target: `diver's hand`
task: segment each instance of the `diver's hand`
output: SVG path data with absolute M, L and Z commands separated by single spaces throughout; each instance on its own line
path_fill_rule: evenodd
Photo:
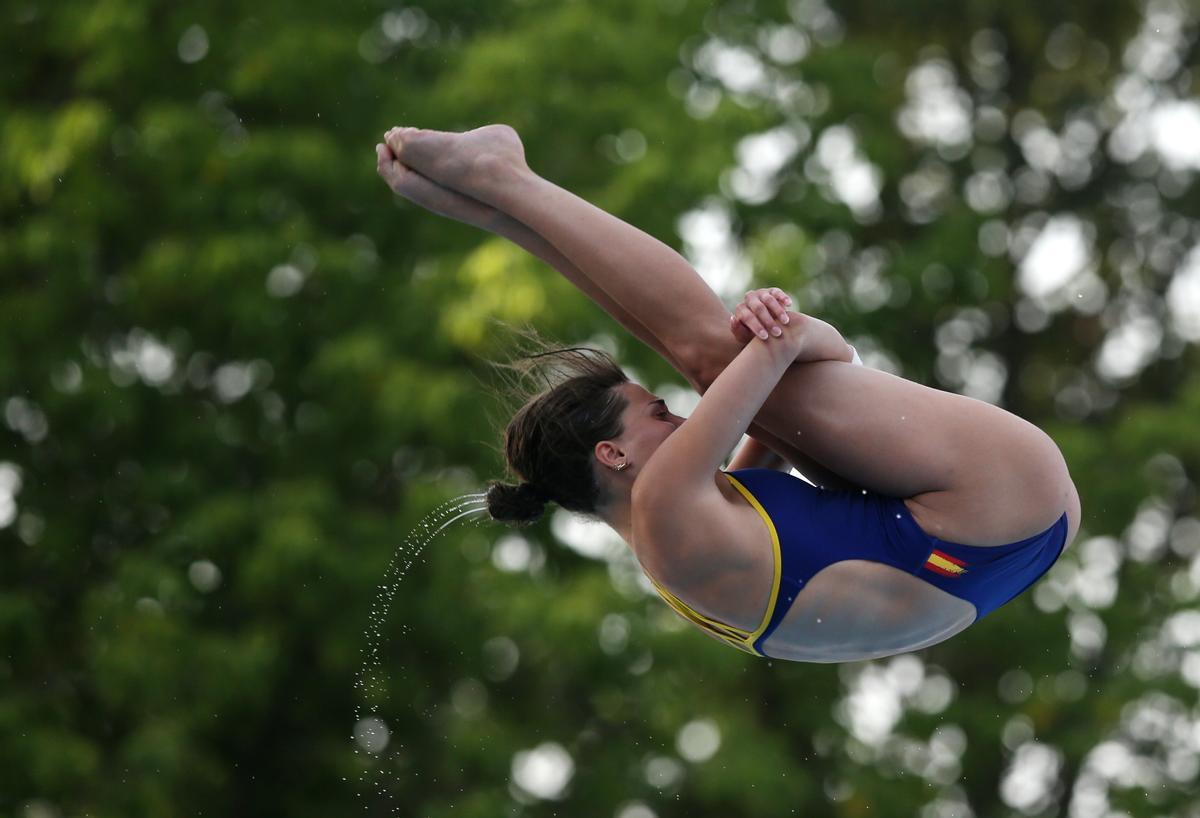
M 792 303 L 791 297 L 778 288 L 764 288 L 747 292 L 743 300 L 735 309 L 730 318 L 730 328 L 736 339 L 743 345 L 747 344 L 756 336 L 763 340 L 780 337 L 783 333 L 782 325 L 787 325 L 791 322 L 787 309 Z

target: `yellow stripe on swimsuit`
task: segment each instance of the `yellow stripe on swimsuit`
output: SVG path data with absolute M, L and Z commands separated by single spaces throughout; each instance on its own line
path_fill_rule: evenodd
M 731 474 L 724 474 L 733 485 L 748 501 L 762 517 L 770 533 L 773 550 L 774 572 L 770 597 L 761 621 L 755 631 L 749 631 L 719 622 L 696 611 L 651 578 L 652 585 L 668 605 L 686 620 L 730 645 L 753 655 L 764 656 L 756 647 L 755 643 L 768 627 L 777 602 L 782 571 L 780 542 L 774 525 L 768 513 L 740 481 Z

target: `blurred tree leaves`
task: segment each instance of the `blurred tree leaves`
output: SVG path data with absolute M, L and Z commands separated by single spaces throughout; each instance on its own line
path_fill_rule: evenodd
M 1065 814 L 1194 815 L 1196 628 L 1200 384 L 1192 338 L 1165 303 L 1199 241 L 1195 175 L 1119 129 L 1160 100 L 1196 98 L 1196 6 L 1173 2 L 1090 4 L 792 2 L 432 3 L 424 6 L 20 1 L 0 10 L 0 549 L 0 812 L 17 816 L 386 813 L 398 804 L 414 816 L 956 815 Z M 375 177 L 372 145 L 391 124 L 460 129 L 495 120 L 517 126 L 536 170 L 678 248 L 690 242 L 683 215 L 719 204 L 732 230 L 698 236 L 752 260 L 751 285 L 780 285 L 845 330 L 873 363 L 928 383 L 993 398 L 1046 429 L 1062 447 L 1084 496 L 1085 534 L 1037 589 L 950 641 L 912 657 L 837 667 L 756 662 L 687 630 L 637 583 L 628 557 L 586 558 L 558 520 L 521 534 L 456 524 L 415 560 L 404 544 L 438 504 L 503 474 L 485 359 L 502 356 L 508 341 L 489 321 L 529 322 L 567 343 L 610 343 L 650 387 L 681 380 L 545 266 L 499 240 L 428 215 L 393 197 Z M 1043 302 L 1022 286 L 1021 267 L 1051 218 L 1065 213 L 1087 229 L 1087 271 Z M 518 754 L 552 743 L 575 763 L 562 791 L 542 799 L 522 788 Z M 373 694 L 353 686 L 371 629 L 378 629 L 384 682 Z M 388 746 L 376 757 L 353 739 L 364 704 L 391 730 Z M 720 744 L 708 760 L 689 760 L 686 725 L 715 724 Z M 371 621 L 372 599 L 411 560 L 385 618 Z M 909 133 L 922 92 L 942 136 Z M 770 144 L 743 139 L 790 133 L 795 151 L 773 164 Z M 1162 338 L 1143 356 L 1147 319 Z M 960 102 L 965 137 L 948 138 Z

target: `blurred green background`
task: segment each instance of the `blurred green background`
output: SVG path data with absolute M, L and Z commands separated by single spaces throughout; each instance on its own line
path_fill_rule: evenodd
M 888 818 L 1199 816 L 1200 534 L 1194 482 L 1200 472 L 1200 140 L 1198 2 L 791 0 L 650 0 L 305 4 L 10 0 L 0 13 L 0 816 L 215 816 L 833 816 Z M 751 286 L 778 285 L 845 332 L 872 365 L 1003 405 L 1047 429 L 1066 453 L 1084 500 L 1084 531 L 1037 588 L 950 641 L 916 654 L 840 666 L 756 661 L 684 627 L 639 578 L 632 559 L 606 530 L 557 514 L 525 532 L 455 523 L 412 564 L 378 626 L 370 613 L 395 551 L 439 504 L 504 476 L 486 360 L 502 356 L 507 336 L 487 319 L 530 323 L 558 341 L 606 346 L 686 415 L 685 382 L 547 267 L 493 237 L 428 215 L 395 198 L 375 176 L 373 145 L 393 123 L 460 130 L 499 120 L 519 129 L 535 170 L 682 250 L 731 306 Z M 374 626 L 384 682 L 369 695 L 355 683 Z

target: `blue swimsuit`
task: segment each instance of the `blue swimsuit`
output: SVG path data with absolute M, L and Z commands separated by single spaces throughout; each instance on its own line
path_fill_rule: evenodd
M 761 516 L 769 529 L 775 553 L 774 581 L 766 613 L 755 631 L 746 631 L 703 616 L 654 582 L 656 589 L 677 612 L 711 634 L 741 650 L 763 657 L 762 645 L 777 628 L 805 583 L 826 566 L 845 560 L 868 560 L 894 566 L 974 605 L 977 620 L 1024 592 L 1054 564 L 1065 545 L 1068 523 L 1066 513 L 1048 529 L 1027 539 L 1001 546 L 982 547 L 945 542 L 922 531 L 901 499 L 858 491 L 833 491 L 817 488 L 786 472 L 755 468 L 724 473 Z

